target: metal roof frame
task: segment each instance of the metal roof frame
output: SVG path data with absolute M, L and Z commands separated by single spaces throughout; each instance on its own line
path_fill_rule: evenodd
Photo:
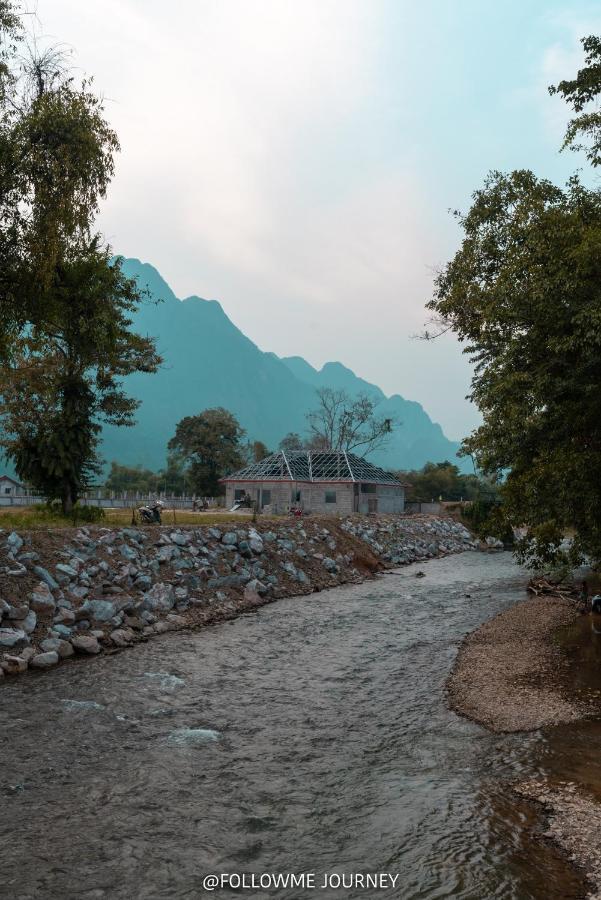
M 279 451 L 258 462 L 252 463 L 222 479 L 223 482 L 232 481 L 280 481 L 309 483 L 332 482 L 361 482 L 402 486 L 402 482 L 394 475 L 356 455 L 345 451 L 297 451 L 289 452 Z

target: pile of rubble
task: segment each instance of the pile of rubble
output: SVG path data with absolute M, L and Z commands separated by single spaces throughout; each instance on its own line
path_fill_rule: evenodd
M 449 518 L 422 517 L 372 520 L 349 520 L 343 523 L 342 527 L 346 532 L 359 538 L 366 543 L 381 560 L 392 566 L 398 566 L 468 549 L 478 549 L 479 545 L 465 526 Z
M 382 569 L 477 547 L 467 529 L 450 519 L 384 516 L 376 518 L 273 520 L 248 527 L 209 527 L 87 528 L 7 534 L 0 531 L 0 571 L 4 572 L 0 600 L 0 675 L 21 673 L 29 669 L 47 669 L 76 654 L 92 655 L 130 645 L 156 634 L 222 620 L 281 597 L 305 594 L 365 578 Z

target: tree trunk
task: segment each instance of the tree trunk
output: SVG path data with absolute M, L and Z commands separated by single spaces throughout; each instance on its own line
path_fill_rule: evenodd
M 64 516 L 71 516 L 76 500 L 74 496 L 71 484 L 65 483 L 63 486 L 61 502 L 62 502 L 62 511 Z

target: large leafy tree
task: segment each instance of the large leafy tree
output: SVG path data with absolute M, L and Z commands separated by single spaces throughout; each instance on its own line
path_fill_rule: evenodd
M 70 512 L 78 497 L 99 470 L 97 447 L 102 423 L 117 425 L 132 425 L 138 402 L 126 396 L 120 379 L 134 371 L 155 371 L 158 361 L 153 342 L 131 332 L 131 315 L 140 301 L 136 284 L 124 276 L 118 263 L 111 264 L 108 248 L 100 252 L 93 242 L 86 253 L 79 249 L 72 259 L 64 259 L 56 266 L 52 288 L 46 292 L 53 317 L 31 327 L 5 352 L 0 374 L 0 414 L 3 426 L 2 444 L 14 462 L 19 476 L 49 497 L 60 499 L 66 513 Z
M 471 210 L 458 218 L 465 234 L 461 248 L 438 277 L 434 296 L 429 305 L 440 328 L 455 330 L 475 364 L 471 396 L 483 413 L 483 424 L 464 443 L 464 452 L 471 453 L 483 472 L 502 483 L 505 518 L 515 526 L 527 526 L 527 533 L 517 549 L 522 559 L 533 565 L 580 562 L 584 557 L 601 564 L 601 288 L 601 190 L 585 188 L 575 176 L 563 189 L 524 170 L 506 175 L 495 171 L 474 195 Z M 601 91 L 601 38 L 590 36 L 582 41 L 587 59 L 576 77 L 549 89 L 563 97 L 577 114 L 568 125 L 564 146 L 585 150 L 593 166 L 601 164 L 601 115 L 596 105 Z
M 524 560 L 539 564 L 557 560 L 562 539 L 571 530 L 575 536 L 570 555 L 573 562 L 587 554 L 597 562 L 601 560 L 601 294 L 601 192 L 584 188 L 575 177 L 563 190 L 525 170 L 506 175 L 491 173 L 467 215 L 459 218 L 465 234 L 461 248 L 437 279 L 435 296 L 429 305 L 441 322 L 459 335 L 475 365 L 471 396 L 483 413 L 483 424 L 465 441 L 464 450 L 472 454 L 482 472 L 504 481 L 505 509 L 513 524 L 530 527 L 520 549 Z
M 98 445 L 102 422 L 130 426 L 138 402 L 126 396 L 120 379 L 135 371 L 155 371 L 160 361 L 152 341 L 132 332 L 132 317 L 142 297 L 134 281 L 127 279 L 94 229 L 94 220 L 114 171 L 114 155 L 119 148 L 117 137 L 106 121 L 101 100 L 93 93 L 89 80 L 78 84 L 67 73 L 61 55 L 51 51 L 36 57 L 21 72 L 9 41 L 18 33 L 11 4 L 0 0 L 0 30 L 4 26 L 0 103 L 0 407 L 3 446 L 21 477 L 50 498 L 59 498 L 67 514 L 98 469 Z
M 223 407 L 205 410 L 198 415 L 185 417 L 177 425 L 174 437 L 169 441 L 168 448 L 180 454 L 187 464 L 191 486 L 197 494 L 215 496 L 223 492 L 218 479 L 244 465 L 245 457 L 242 442 L 245 433 L 234 416 Z

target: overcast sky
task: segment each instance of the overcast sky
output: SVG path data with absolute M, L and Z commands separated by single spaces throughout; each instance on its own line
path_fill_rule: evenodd
M 546 85 L 573 74 L 582 58 L 578 38 L 601 29 L 599 2 L 539 0 L 174 0 L 37 0 L 39 30 L 48 38 L 74 47 L 76 65 L 94 76 L 122 145 L 116 176 L 99 223 L 116 252 L 152 263 L 181 298 L 192 294 L 219 299 L 230 318 L 261 348 L 282 355 L 302 355 L 315 366 L 338 359 L 389 393 L 420 401 L 451 438 L 461 438 L 478 419 L 467 400 L 469 366 L 452 338 L 426 345 L 411 338 L 422 329 L 434 272 L 454 253 L 460 237 L 448 208 L 464 209 L 488 170 L 527 167 L 561 182 L 579 162 L 573 153 L 558 154 L 566 116 L 561 100 L 548 97 Z

